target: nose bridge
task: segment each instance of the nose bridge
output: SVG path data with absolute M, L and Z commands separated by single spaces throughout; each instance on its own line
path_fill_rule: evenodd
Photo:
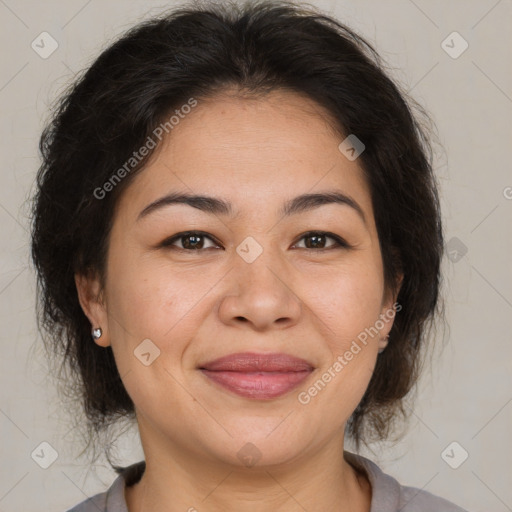
M 234 270 L 237 276 L 241 293 L 245 289 L 253 293 L 269 293 L 276 295 L 283 292 L 288 287 L 285 287 L 287 271 L 278 247 L 274 247 L 272 241 L 272 237 L 266 237 L 260 236 L 259 238 L 262 243 L 251 237 L 247 237 L 237 248 L 237 259 Z
M 253 239 L 245 239 L 237 248 L 233 260 L 233 265 L 231 273 L 233 284 L 223 298 L 219 311 L 224 322 L 247 321 L 251 323 L 254 328 L 262 329 L 277 322 L 281 324 L 286 320 L 287 324 L 294 323 L 298 320 L 301 310 L 301 305 L 296 294 L 292 291 L 291 277 L 278 247 L 272 246 L 271 237 L 260 237 L 261 240 L 265 239 L 264 245 Z

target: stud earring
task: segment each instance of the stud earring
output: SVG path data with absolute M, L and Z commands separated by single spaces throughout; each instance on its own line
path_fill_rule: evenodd
M 98 340 L 102 335 L 102 330 L 99 326 L 98 328 L 93 328 L 92 331 L 92 336 L 94 340 Z

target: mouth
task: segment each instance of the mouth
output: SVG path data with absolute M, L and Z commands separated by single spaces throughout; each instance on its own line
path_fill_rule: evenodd
M 247 398 L 265 400 L 274 399 L 287 393 L 301 384 L 315 369 L 313 365 L 306 360 L 280 353 L 265 354 L 251 353 L 242 353 L 232 354 L 201 365 L 197 368 L 211 381 L 234 394 Z

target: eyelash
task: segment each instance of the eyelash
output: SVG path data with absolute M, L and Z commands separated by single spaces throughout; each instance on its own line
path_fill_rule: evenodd
M 188 231 L 175 234 L 161 243 L 161 247 L 169 249 L 192 253 L 193 252 L 200 252 L 209 249 L 214 249 L 214 247 L 209 247 L 205 249 L 187 249 L 173 245 L 175 241 L 194 235 L 210 239 L 214 244 L 221 245 L 212 236 L 202 231 Z M 332 233 L 323 231 L 308 231 L 310 232 L 303 233 L 298 240 L 299 241 L 310 236 L 324 236 L 332 239 L 335 243 L 333 246 L 324 248 L 317 249 L 304 247 L 303 249 L 311 251 L 320 252 L 336 249 L 348 249 L 352 247 L 342 238 Z

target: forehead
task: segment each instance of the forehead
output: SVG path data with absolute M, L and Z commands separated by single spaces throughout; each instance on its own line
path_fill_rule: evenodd
M 350 161 L 337 149 L 344 136 L 336 131 L 330 114 L 317 103 L 301 95 L 285 91 L 274 91 L 263 97 L 249 98 L 225 94 L 202 100 L 188 115 L 183 115 L 167 136 L 146 168 L 138 174 L 125 192 L 124 203 L 129 208 L 141 208 L 149 201 L 164 193 L 176 190 L 228 198 L 232 202 L 239 202 L 241 208 L 254 206 L 261 210 L 263 205 L 307 192 L 335 188 L 356 197 L 363 208 L 371 211 L 369 192 L 362 170 L 356 161 Z

